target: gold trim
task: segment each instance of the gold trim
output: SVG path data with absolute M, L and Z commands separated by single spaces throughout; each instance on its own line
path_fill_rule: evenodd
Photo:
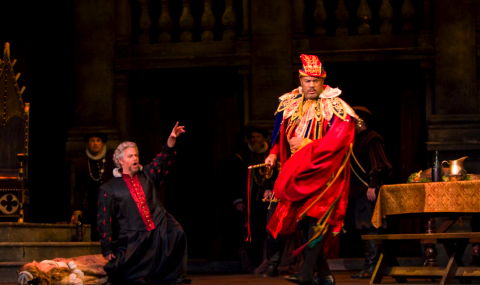
M 321 199 L 324 194 L 333 184 L 339 176 L 340 174 L 343 170 L 352 152 L 353 148 L 353 144 L 350 144 L 348 153 L 347 153 L 343 162 L 336 174 L 327 182 L 327 186 L 308 207 L 301 212 L 297 217 L 297 219 L 301 219 L 313 206 L 313 205 Z

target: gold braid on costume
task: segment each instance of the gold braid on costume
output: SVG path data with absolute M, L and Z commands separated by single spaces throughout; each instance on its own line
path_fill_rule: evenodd
M 308 144 L 313 140 L 320 139 L 324 136 L 324 121 L 328 122 L 335 116 L 346 121 L 348 115 L 358 120 L 358 117 L 352 108 L 348 104 L 337 96 L 342 92 L 338 89 L 326 86 L 318 99 L 314 100 L 305 100 L 301 87 L 283 95 L 279 98 L 280 102 L 275 114 L 283 112 L 283 120 L 288 119 L 286 129 L 286 137 L 290 138 L 295 136 L 307 139 L 302 144 L 300 148 Z

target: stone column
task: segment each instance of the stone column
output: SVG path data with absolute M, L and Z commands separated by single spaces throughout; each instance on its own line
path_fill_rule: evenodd
M 433 1 L 434 6 L 434 33 L 435 45 L 434 92 L 431 100 L 427 101 L 428 119 L 428 150 L 438 149 L 440 153 L 440 159 L 454 159 L 467 155 L 471 157 L 464 164 L 468 172 L 473 173 L 480 171 L 478 155 L 480 151 L 480 98 L 478 94 L 476 39 L 476 21 L 475 12 L 478 4 L 473 0 L 460 0 L 456 1 L 442 0 Z
M 292 20 L 291 9 L 292 1 L 284 1 L 266 0 L 264 1 L 251 1 L 250 14 L 251 12 L 252 50 L 252 82 L 248 108 L 252 108 L 246 112 L 250 117 L 245 119 L 251 123 L 263 125 L 273 124 L 273 114 L 277 105 L 277 98 L 281 95 L 291 90 L 297 86 L 292 86 Z
M 129 133 L 129 126 L 128 119 L 130 116 L 130 102 L 128 94 L 128 84 L 129 76 L 128 72 L 116 72 L 115 76 L 114 87 L 114 98 L 115 118 L 116 120 L 120 138 L 122 139 L 127 137 Z
M 115 1 L 76 0 L 74 4 L 75 34 L 75 49 L 74 53 L 75 59 L 74 88 L 74 121 L 67 143 L 67 152 L 83 149 L 84 145 L 82 140 L 84 133 L 92 131 L 102 131 L 110 135 L 116 132 L 114 129 L 113 88 L 114 77 L 113 72 L 115 30 L 114 21 Z
M 116 10 L 115 18 L 116 34 L 116 39 L 118 45 L 118 43 L 122 44 L 131 42 L 131 22 L 130 9 L 131 9 L 130 5 L 129 0 L 118 0 L 115 2 Z
M 475 1 L 471 0 L 459 0 L 454 2 L 447 0 L 439 0 L 435 2 L 435 24 L 436 64 L 435 77 L 436 75 L 436 92 L 432 110 L 434 115 L 478 114 L 480 109 L 480 99 L 476 94 L 476 57 L 475 14 L 471 11 L 475 11 Z

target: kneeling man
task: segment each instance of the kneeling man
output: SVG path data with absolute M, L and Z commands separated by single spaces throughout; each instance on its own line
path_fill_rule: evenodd
M 151 163 L 143 167 L 139 163 L 139 152 L 136 144 L 132 142 L 123 142 L 116 148 L 113 159 L 117 167 L 114 171 L 114 177 L 100 187 L 98 202 L 98 224 L 102 253 L 109 262 L 105 265 L 105 270 L 109 276 L 109 282 L 113 284 L 184 284 L 186 269 L 186 236 L 180 224 L 165 209 L 159 201 L 157 192 L 159 185 L 168 173 L 175 155 L 174 147 L 178 136 L 185 132 L 184 126 L 179 126 L 177 121 L 162 151 L 155 157 Z

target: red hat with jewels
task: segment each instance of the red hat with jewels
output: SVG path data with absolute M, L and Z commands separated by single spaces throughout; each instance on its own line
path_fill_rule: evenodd
M 326 76 L 326 72 L 322 69 L 322 64 L 317 56 L 313 55 L 311 55 L 301 54 L 300 56 L 302 63 L 303 67 L 304 68 L 299 70 L 300 77 L 301 76 L 305 76 L 318 77 L 325 78 Z

